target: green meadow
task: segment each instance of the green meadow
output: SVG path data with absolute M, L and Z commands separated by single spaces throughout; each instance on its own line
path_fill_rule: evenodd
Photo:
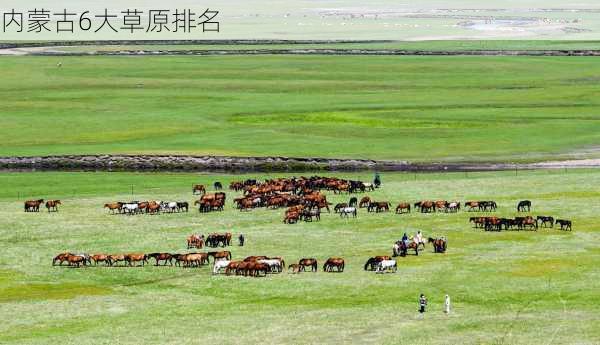
M 123 153 L 132 154 L 194 154 L 395 159 L 417 162 L 446 161 L 450 162 L 533 161 L 562 158 L 598 157 L 597 143 L 600 138 L 598 107 L 600 60 L 587 57 L 394 57 L 372 56 L 264 56 L 156 57 L 0 57 L 1 138 L 0 155 L 95 154 Z
M 342 219 L 336 214 L 323 214 L 320 222 L 283 225 L 283 210 L 256 209 L 245 213 L 232 208 L 232 199 L 239 194 L 227 190 L 226 211 L 202 214 L 192 209 L 189 213 L 133 216 L 111 215 L 101 206 L 113 200 L 195 200 L 190 191 L 193 183 L 231 182 L 249 177 L 266 178 L 272 175 L 151 174 L 133 173 L 0 173 L 0 312 L 4 317 L 0 327 L 0 344 L 330 344 L 599 344 L 600 302 L 598 291 L 600 255 L 599 210 L 600 172 L 592 170 L 554 170 L 484 173 L 408 174 L 382 174 L 383 187 L 367 195 L 377 200 L 388 200 L 393 203 L 425 199 L 474 200 L 494 200 L 500 205 L 496 215 L 513 217 L 518 200 L 533 200 L 532 215 L 549 215 L 573 220 L 573 232 L 548 229 L 488 233 L 471 227 L 467 219 L 480 213 L 462 211 L 456 214 L 370 214 L 361 209 L 357 219 Z M 194 232 L 207 233 L 216 231 L 230 231 L 247 236 L 245 247 L 229 247 L 236 259 L 251 255 L 283 256 L 288 264 L 304 257 L 315 257 L 321 262 L 331 256 L 343 256 L 347 263 L 345 273 L 304 273 L 297 275 L 284 273 L 261 278 L 212 276 L 208 266 L 192 269 L 147 266 L 142 268 L 106 267 L 71 268 L 50 266 L 53 255 L 65 251 L 99 253 L 153 252 L 185 252 L 185 237 Z M 391 254 L 391 244 L 405 232 L 412 234 L 419 230 L 429 237 L 446 236 L 449 244 L 447 254 L 434 254 L 430 245 L 418 256 L 398 258 L 399 272 L 379 275 L 362 269 L 369 256 Z M 60 198 L 64 204 L 57 213 L 23 213 L 23 200 L 32 198 Z M 421 318 L 416 310 L 419 292 L 429 296 L 428 312 Z M 451 295 L 453 309 L 449 316 L 442 312 L 444 294 Z M 350 196 L 326 193 L 332 203 L 347 201 Z M 113 93 L 107 84 L 87 99 L 102 99 L 101 93 Z M 341 177 L 371 180 L 372 174 L 337 174 Z M 57 114 L 90 123 L 74 109 L 72 114 Z M 112 142 L 95 147 L 120 148 Z M 64 140 L 71 134 L 63 128 Z M 123 101 L 106 98 L 107 103 Z M 59 148 L 48 143 L 43 148 Z M 74 88 L 66 93 L 83 92 Z M 167 124 L 156 125 L 164 130 Z

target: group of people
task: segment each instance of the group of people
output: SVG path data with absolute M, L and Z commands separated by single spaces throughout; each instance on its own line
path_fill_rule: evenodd
M 408 233 L 404 233 L 401 240 L 404 244 L 408 246 L 411 240 L 418 244 L 423 243 L 424 243 L 423 235 L 422 234 L 420 230 L 412 237 L 410 239 L 407 234 Z
M 424 294 L 420 294 L 419 299 L 419 313 L 423 314 L 426 312 L 426 308 L 428 303 L 428 301 L 425 295 Z M 444 313 L 449 315 L 450 311 L 450 299 L 449 295 L 445 294 L 444 309 Z

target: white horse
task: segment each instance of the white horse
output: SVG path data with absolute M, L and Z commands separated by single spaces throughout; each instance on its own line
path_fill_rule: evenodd
M 357 209 L 354 207 L 345 207 L 340 210 L 340 217 L 344 217 L 348 218 L 351 213 L 355 219 L 357 216 Z
M 122 206 L 122 208 L 124 211 L 124 213 L 133 214 L 138 213 L 139 209 L 139 205 L 135 203 L 127 203 Z
M 369 190 L 374 191 L 375 189 L 374 184 L 370 183 L 365 183 L 363 182 L 364 187 Z
M 259 259 L 261 260 L 256 260 L 260 263 L 262 263 L 268 265 L 271 272 L 276 272 L 274 271 L 281 272 L 282 272 L 282 264 L 280 260 L 278 259 Z
M 228 260 L 218 260 L 214 262 L 213 269 L 213 274 L 219 274 L 221 270 L 226 268 L 229 264 L 232 261 Z
M 377 264 L 376 269 L 376 273 L 383 273 L 387 270 L 389 270 L 395 273 L 397 270 L 397 264 L 396 260 L 382 260 Z

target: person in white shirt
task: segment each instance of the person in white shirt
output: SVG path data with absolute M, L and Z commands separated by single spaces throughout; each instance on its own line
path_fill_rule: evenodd
M 445 298 L 444 312 L 447 314 L 451 313 L 450 312 L 450 298 L 446 293 Z

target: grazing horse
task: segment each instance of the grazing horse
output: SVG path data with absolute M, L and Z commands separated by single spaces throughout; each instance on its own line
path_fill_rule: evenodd
M 410 203 L 402 202 L 403 203 L 399 203 L 395 210 L 396 215 L 397 214 L 410 213 L 411 209 L 411 207 Z
M 459 211 L 460 209 L 460 202 L 456 202 L 449 202 L 446 207 L 445 210 L 446 212 L 455 213 Z
M 148 263 L 148 256 L 142 253 L 134 253 L 130 254 L 126 254 L 124 257 L 124 260 L 127 264 L 129 266 L 133 266 L 133 263 L 136 263 L 141 262 L 141 263 L 143 267 L 145 263 Z
M 359 208 L 364 208 L 368 207 L 371 201 L 370 197 L 366 196 L 362 198 L 361 199 L 359 203 Z
M 377 263 L 376 269 L 376 273 L 381 274 L 385 273 L 385 271 L 397 272 L 397 264 L 396 260 L 392 260 L 391 259 L 387 260 L 383 260 Z
M 560 225 L 560 229 L 563 230 L 571 231 L 572 229 L 572 224 L 571 220 L 557 219 L 556 222 L 556 224 Z
M 375 256 L 377 257 L 372 257 L 368 259 L 364 266 L 364 270 L 366 271 L 368 270 L 372 271 L 375 270 L 378 263 L 384 260 L 389 260 L 392 258 L 388 256 Z
M 317 259 L 311 258 L 304 258 L 300 260 L 298 264 L 301 266 L 301 270 L 304 271 L 306 270 L 306 267 L 310 267 L 311 268 L 311 272 L 317 272 L 317 270 L 318 264 Z
M 208 256 L 212 256 L 213 258 L 213 262 L 215 262 L 222 259 L 231 260 L 232 256 L 230 251 L 219 251 L 217 252 L 208 252 Z
M 90 256 L 90 257 L 92 261 L 93 259 L 95 267 L 98 263 L 99 262 L 104 262 L 106 266 L 107 265 L 109 264 L 109 256 L 105 254 L 95 254 Z
M 349 206 L 347 203 L 339 203 L 335 205 L 334 209 L 334 213 L 339 213 L 340 210 Z
M 292 274 L 299 274 L 302 270 L 302 266 L 298 264 L 290 264 L 288 267 L 288 272 L 291 268 L 292 272 Z
M 447 241 L 443 238 L 436 238 L 436 239 L 429 237 L 428 239 L 428 243 L 433 243 L 434 253 L 445 253 L 447 246 Z
M 159 266 L 159 261 L 164 261 L 163 267 L 164 266 L 168 263 L 172 266 L 173 255 L 169 253 L 152 253 L 147 255 L 148 258 L 153 258 L 157 261 L 156 262 L 155 266 Z
M 549 227 L 553 228 L 554 224 L 554 218 L 551 216 L 537 216 L 536 220 L 539 221 L 541 221 L 542 226 L 544 227 L 548 227 L 548 226 L 547 225 L 547 224 L 551 225 Z
M 24 211 L 27 212 L 39 212 L 39 208 L 40 206 L 44 201 L 44 199 L 41 199 L 37 200 L 29 200 L 24 203 Z
M 121 254 L 118 254 L 114 255 L 110 255 L 108 256 L 109 264 L 111 267 L 116 263 L 121 262 L 125 262 L 125 255 Z
M 63 261 L 67 261 L 68 256 L 73 254 L 67 252 L 63 252 L 65 253 L 61 253 L 54 257 L 52 261 L 52 265 L 55 266 L 57 261 L 59 261 L 59 266 L 62 266 Z
M 352 199 L 351 197 L 348 203 L 348 206 L 352 207 L 356 207 L 358 201 L 356 197 L 352 197 Z
M 532 230 L 533 230 L 537 231 L 538 227 L 538 224 L 536 218 L 535 220 L 532 216 L 529 216 L 522 218 L 520 223 L 519 226 L 519 230 L 523 230 L 527 227 L 528 227 Z
M 55 211 L 53 212 L 58 212 L 58 205 L 62 205 L 60 200 L 48 200 L 45 205 L 48 211 L 48 212 Z
M 204 195 L 206 192 L 206 190 L 204 186 L 205 185 L 197 184 L 193 186 L 192 191 L 193 194 L 199 194 L 197 193 Z
M 104 208 L 108 208 L 111 213 L 115 213 L 114 212 L 116 209 L 120 214 L 123 205 L 124 204 L 120 202 L 116 202 L 114 203 L 108 203 L 104 204 Z
M 530 200 L 522 200 L 524 201 L 520 201 L 517 206 L 517 211 L 520 212 L 529 212 L 532 204 Z
M 176 202 L 177 208 L 179 212 L 182 212 L 185 208 L 185 212 L 188 212 L 189 207 L 189 203 L 184 201 L 185 202 Z
M 283 223 L 292 224 L 297 223 L 300 218 L 300 213 L 298 212 L 288 212 L 290 213 L 286 213 Z
M 335 267 L 337 272 L 343 272 L 344 270 L 345 263 L 343 258 L 332 257 L 332 258 L 327 259 L 327 260 L 323 266 L 323 271 L 326 272 L 334 272 Z
M 215 190 L 222 190 L 223 188 L 222 184 L 220 183 L 222 182 L 217 181 L 215 182 L 214 182 L 213 186 Z
M 419 244 L 413 241 L 409 241 L 408 244 L 403 241 L 397 241 L 393 246 L 393 257 L 399 256 L 404 257 L 407 255 L 409 249 L 413 249 L 415 251 L 415 255 L 418 256 L 418 250 Z
M 69 266 L 73 266 L 80 267 L 81 263 L 83 266 L 87 266 L 88 261 L 85 255 L 76 255 L 70 254 L 66 257 L 68 264 L 69 262 Z
M 349 218 L 349 215 L 352 214 L 353 218 L 356 218 L 357 216 L 357 209 L 354 207 L 344 207 L 340 212 L 340 217 L 343 218 Z
M 187 239 L 187 247 L 188 249 L 193 248 L 202 249 L 202 248 L 204 244 L 204 235 L 192 234 Z
M 231 262 L 230 260 L 221 260 L 214 262 L 214 263 L 212 271 L 213 274 L 219 274 L 221 270 L 226 269 L 227 269 Z
M 467 201 L 463 204 L 466 205 L 464 206 L 469 208 L 468 211 L 474 211 L 479 210 L 479 202 L 475 201 Z
M 428 200 L 426 201 L 422 201 L 419 206 L 420 208 L 420 212 L 423 213 L 428 213 L 435 212 L 435 203 L 432 201 Z

